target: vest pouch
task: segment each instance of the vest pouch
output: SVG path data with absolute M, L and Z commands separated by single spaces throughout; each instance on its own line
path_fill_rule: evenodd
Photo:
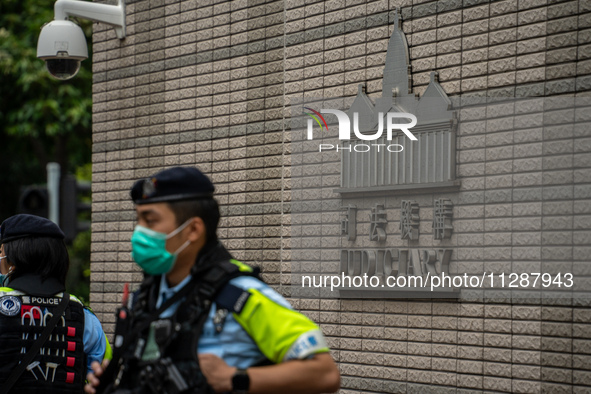
M 213 390 L 208 384 L 197 363 L 193 360 L 177 361 L 173 362 L 170 357 L 163 357 L 158 359 L 149 361 L 130 360 L 128 366 L 129 370 L 134 370 L 133 374 L 127 373 L 120 386 L 113 391 L 106 391 L 107 393 L 128 394 L 214 394 Z
M 84 323 L 84 307 L 78 302 L 70 302 L 56 326 L 41 348 L 20 376 L 10 393 L 27 394 L 80 394 L 83 390 L 86 373 L 86 356 L 83 343 Z M 9 379 L 14 369 L 23 361 L 38 337 L 42 335 L 46 325 L 57 311 L 61 296 L 40 297 L 23 294 L 9 295 L 0 291 L 0 298 L 12 302 L 14 313 L 0 315 L 0 384 L 0 388 Z
M 139 362 L 136 369 L 140 372 L 136 374 L 137 378 L 134 384 L 135 389 L 126 391 L 124 389 L 121 393 L 146 394 L 178 394 L 201 393 L 205 394 L 213 393 L 207 384 L 206 380 L 198 369 L 193 361 L 188 363 L 180 362 L 173 363 L 171 359 L 167 357 L 154 360 L 151 362 Z M 188 372 L 187 368 L 191 369 Z
M 147 339 L 141 350 L 141 357 L 137 356 L 143 361 L 153 361 L 161 357 L 165 352 L 165 350 L 176 337 L 177 339 L 178 331 L 173 329 L 173 322 L 169 319 L 161 319 L 151 323 L 150 325 Z

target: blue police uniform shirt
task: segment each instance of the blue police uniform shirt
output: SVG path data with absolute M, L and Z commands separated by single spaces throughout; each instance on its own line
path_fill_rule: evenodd
M 198 343 L 198 353 L 206 353 L 213 354 L 221 358 L 230 366 L 244 369 L 263 361 L 266 359 L 256 344 L 230 313 L 226 316 L 221 333 L 217 333 L 213 320 L 217 308 L 214 301 L 204 325 L 202 333 Z M 279 294 L 267 285 L 254 277 L 246 276 L 233 278 L 229 283 L 244 290 L 253 289 L 257 290 L 273 301 L 292 310 L 291 305 Z M 165 300 L 170 298 L 187 284 L 191 279 L 190 275 L 174 287 L 169 288 L 164 275 L 162 275 L 156 307 L 160 307 Z M 167 318 L 172 316 L 182 301 L 179 300 L 163 312 L 159 317 Z
M 84 317 L 85 317 L 83 338 L 84 352 L 87 356 L 87 373 L 92 372 L 91 363 L 94 361 L 102 362 L 106 349 L 106 338 L 100 322 L 96 316 L 92 312 L 85 308 L 84 309 Z

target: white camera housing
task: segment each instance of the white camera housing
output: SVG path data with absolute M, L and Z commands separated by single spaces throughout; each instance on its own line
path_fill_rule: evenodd
M 116 6 L 77 0 L 58 0 L 54 6 L 55 19 L 51 22 L 44 25 L 39 36 L 37 48 L 37 57 L 45 61 L 50 74 L 56 78 L 66 80 L 75 76 L 79 71 L 81 62 L 88 57 L 86 38 L 81 28 L 67 19 L 70 15 L 108 24 L 114 28 L 118 39 L 124 39 L 126 34 L 125 13 L 125 5 L 124 0 L 119 0 Z
M 88 52 L 86 38 L 81 28 L 76 24 L 67 20 L 54 20 L 44 26 L 39 37 L 37 51 L 37 57 L 43 59 L 46 63 L 49 73 L 56 78 L 64 80 L 70 79 L 78 73 L 82 61 L 88 58 Z

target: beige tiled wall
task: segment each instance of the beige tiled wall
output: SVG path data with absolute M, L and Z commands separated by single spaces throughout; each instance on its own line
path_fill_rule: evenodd
M 561 2 L 536 0 L 504 1 L 457 0 L 431 1 L 287 0 L 283 1 L 127 0 L 127 38 L 120 43 L 111 28 L 97 23 L 93 37 L 93 198 L 91 304 L 108 332 L 113 332 L 114 314 L 125 282 L 138 283 L 142 276 L 128 254 L 135 217 L 128 193 L 133 181 L 172 165 L 197 165 L 214 180 L 223 214 L 219 235 L 237 258 L 263 268 L 265 280 L 286 295 L 290 294 L 290 102 L 297 97 L 354 97 L 360 83 L 365 83 L 370 97 L 381 92 L 383 66 L 395 8 L 401 7 L 402 27 L 408 39 L 414 92 L 420 93 L 428 86 L 430 70 L 438 70 L 441 84 L 449 96 L 486 92 L 504 96 L 551 96 L 566 93 L 588 94 L 591 90 L 591 2 L 587 0 Z M 511 392 L 591 392 L 591 310 L 588 305 L 513 305 L 454 302 L 308 299 L 293 299 L 293 305 L 319 322 L 328 338 L 343 375 L 343 392 L 471 392 L 475 390 Z M 458 175 L 463 187 L 455 196 L 454 225 L 455 258 L 466 265 L 484 261 L 541 261 L 575 265 L 589 275 L 591 264 L 591 127 L 587 125 L 549 138 L 534 128 L 517 132 L 466 127 L 458 131 Z M 429 202 L 433 195 L 420 197 Z

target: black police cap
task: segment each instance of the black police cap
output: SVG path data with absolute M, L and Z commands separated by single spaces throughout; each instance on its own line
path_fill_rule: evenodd
M 33 215 L 25 214 L 20 214 L 7 218 L 0 226 L 0 239 L 1 243 L 5 243 L 30 236 L 45 237 L 64 239 L 65 236 L 61 229 L 53 222 L 45 218 Z
M 131 198 L 135 204 L 139 205 L 144 204 L 185 200 L 213 198 L 213 194 L 215 187 L 208 177 L 195 167 L 175 167 L 159 172 L 148 178 L 136 181 L 131 190 Z

